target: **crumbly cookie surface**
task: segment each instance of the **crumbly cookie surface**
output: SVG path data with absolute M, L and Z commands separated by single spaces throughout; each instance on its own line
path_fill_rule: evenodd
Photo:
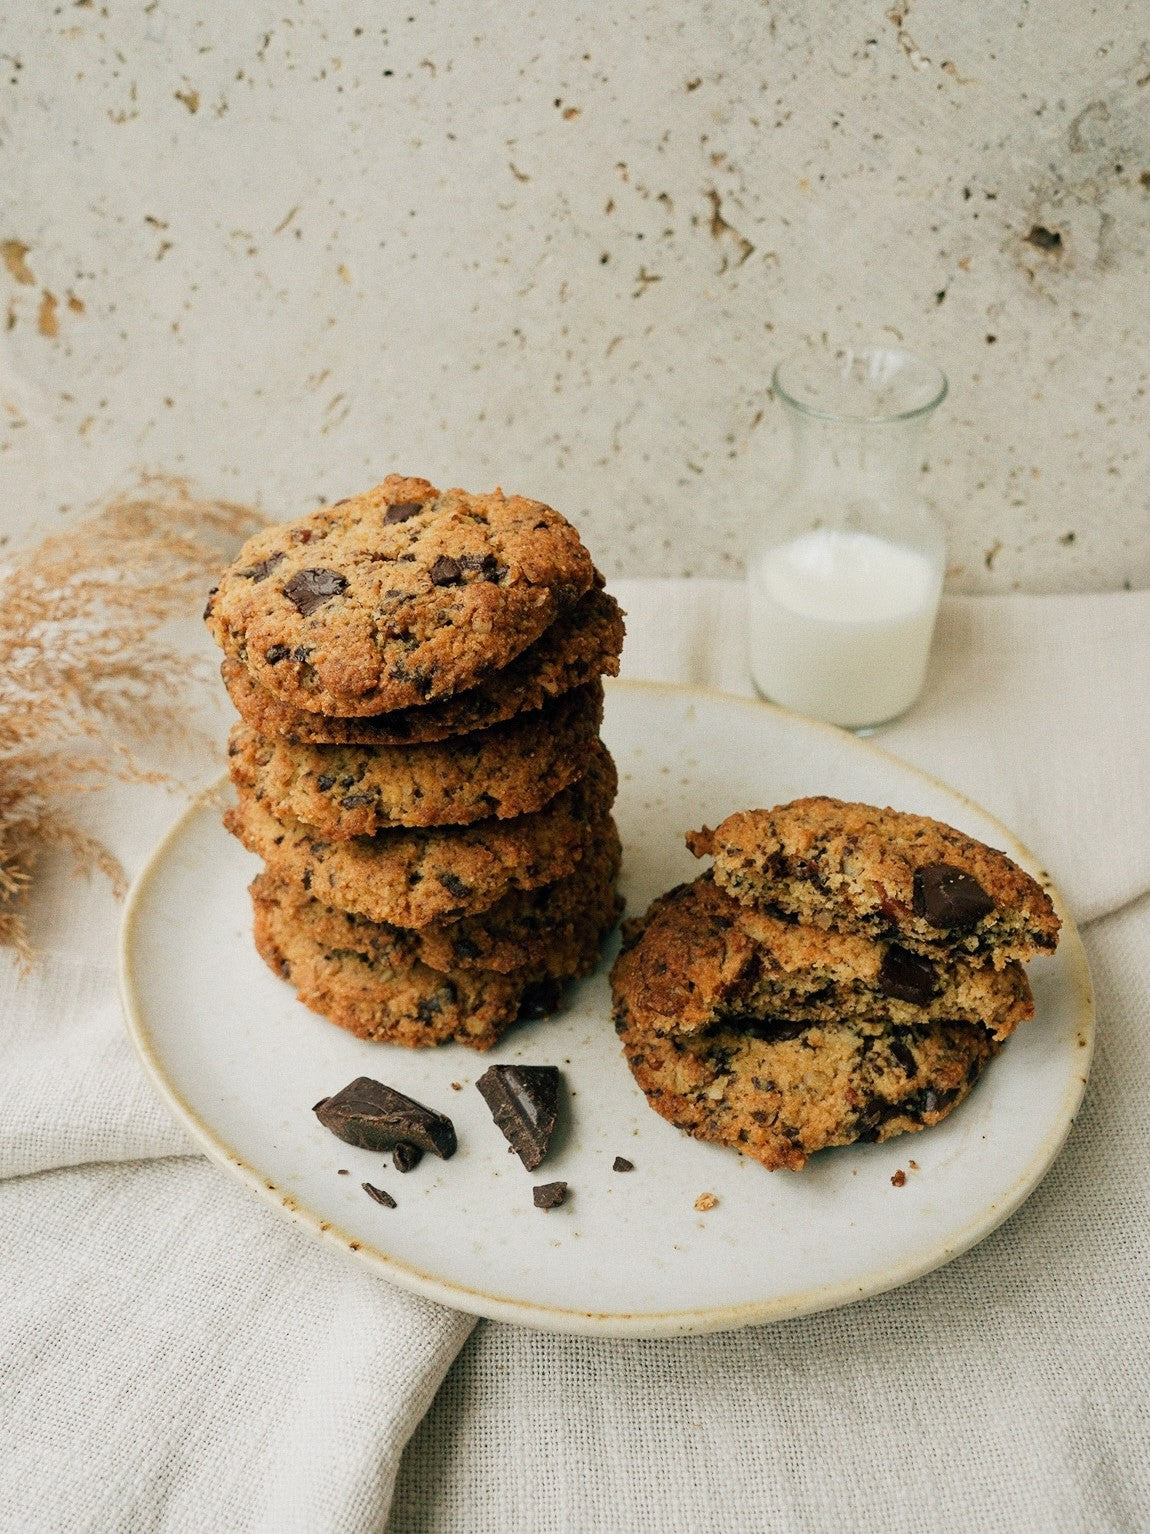
M 235 784 L 252 792 L 276 818 L 292 817 L 334 839 L 371 835 L 389 826 L 465 825 L 487 818 L 507 819 L 537 811 L 582 775 L 590 761 L 602 714 L 602 683 L 595 682 L 562 696 L 548 707 L 485 730 L 438 743 L 385 747 L 347 746 L 301 746 L 262 737 L 244 723 L 234 725 L 228 743 L 229 769 Z
M 426 480 L 392 475 L 375 489 L 251 537 L 209 598 L 205 619 L 218 644 L 248 668 L 258 685 L 295 708 L 339 716 L 361 716 L 420 705 L 474 686 L 514 659 L 591 588 L 595 569 L 572 524 L 547 505 L 521 497 L 438 490 Z
M 943 966 L 890 942 L 793 923 L 741 904 L 705 875 L 658 898 L 643 917 L 624 924 L 624 945 L 612 971 L 612 991 L 634 1030 L 683 1036 L 725 1027 L 741 1031 L 772 1030 L 779 1023 L 826 1024 L 860 1018 L 906 1028 L 929 1022 L 950 1021 L 981 1025 L 1001 1040 L 1035 1011 L 1026 975 L 1017 962 L 998 970 L 992 963 L 951 962 Z
M 966 1097 L 998 1045 L 982 1026 L 940 1021 L 907 1028 L 853 1021 L 816 1024 L 768 1040 L 725 1028 L 704 1035 L 656 1036 L 631 1027 L 625 1005 L 617 1014 L 617 1025 L 629 1067 L 654 1110 L 698 1139 L 733 1147 L 771 1169 L 800 1170 L 810 1155 L 831 1146 L 880 1141 L 937 1124 Z
M 540 889 L 510 891 L 486 911 L 452 922 L 436 922 L 419 929 L 399 928 L 320 904 L 301 889 L 268 872 L 261 874 L 251 888 L 295 911 L 297 923 L 328 948 L 353 951 L 369 958 L 388 951 L 401 939 L 408 951 L 432 969 L 447 972 L 480 970 L 507 974 L 520 971 L 561 979 L 594 967 L 602 944 L 617 920 L 622 904 L 615 887 L 622 852 L 614 822 L 608 817 L 572 874 Z
M 596 839 L 616 794 L 617 776 L 607 748 L 596 743 L 588 772 L 541 810 L 509 821 L 487 820 L 465 827 L 419 829 L 393 828 L 373 836 L 333 842 L 295 820 L 277 820 L 251 791 L 240 789 L 237 804 L 224 815 L 225 825 L 280 878 L 297 884 L 326 905 L 401 927 L 423 927 L 434 921 L 457 919 L 489 908 L 512 888 L 529 889 L 556 881 L 572 871 Z
M 779 912 L 802 921 L 894 940 L 911 951 L 926 955 L 956 953 L 988 958 L 1000 966 L 1055 949 L 1060 924 L 1046 891 L 1005 854 L 929 817 L 824 797 L 810 797 L 770 809 L 735 813 L 713 829 L 690 833 L 686 841 L 696 856 L 713 856 L 715 882 L 745 904 Z
M 371 956 L 326 944 L 285 887 L 262 877 L 251 886 L 256 947 L 274 973 L 293 983 L 303 1004 L 362 1038 L 419 1048 L 455 1040 L 477 1050 L 490 1049 L 509 1026 L 523 1016 L 542 1017 L 557 1007 L 562 989 L 553 978 L 521 970 L 512 975 L 480 971 L 444 973 L 422 963 L 411 935 L 395 929 L 388 944 L 379 943 Z
M 623 614 L 614 599 L 601 589 L 601 576 L 594 587 L 569 612 L 558 617 L 537 641 L 508 664 L 469 690 L 423 705 L 360 718 L 336 718 L 293 708 L 262 688 L 243 664 L 226 656 L 220 670 L 231 700 L 243 719 L 264 736 L 301 744 L 396 745 L 437 741 L 491 726 L 543 707 L 551 700 L 604 675 L 617 675 L 624 634 Z

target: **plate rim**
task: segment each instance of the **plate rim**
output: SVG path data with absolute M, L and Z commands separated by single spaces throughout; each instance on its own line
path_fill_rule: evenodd
M 194 796 L 158 842 L 132 882 L 121 919 L 118 943 L 119 990 L 126 1031 L 147 1077 L 169 1109 L 207 1155 L 297 1225 L 405 1291 L 475 1316 L 567 1335 L 649 1338 L 700 1334 L 783 1321 L 856 1303 L 922 1278 L 976 1246 L 1020 1208 L 1056 1160 L 1077 1117 L 1089 1078 L 1095 1045 L 1096 1015 L 1092 978 L 1079 931 L 1057 886 L 1044 873 L 1044 884 L 1062 924 L 1059 950 L 1072 969 L 1069 981 L 1075 989 L 1080 1069 L 1074 1072 L 1058 1122 L 1009 1189 L 960 1230 L 915 1256 L 856 1280 L 834 1282 L 766 1300 L 685 1310 L 631 1312 L 583 1310 L 509 1298 L 439 1278 L 395 1257 L 323 1219 L 238 1154 L 180 1093 L 165 1073 L 160 1054 L 148 1030 L 133 971 L 133 939 L 150 884 L 189 821 L 216 799 L 229 779 L 226 772 Z M 609 691 L 632 691 L 708 700 L 775 715 L 833 739 L 837 745 L 888 761 L 965 805 L 996 828 L 1009 855 L 1024 866 L 1041 869 L 1040 861 L 1003 823 L 966 794 L 869 739 L 793 713 L 767 701 L 691 684 L 606 678 Z

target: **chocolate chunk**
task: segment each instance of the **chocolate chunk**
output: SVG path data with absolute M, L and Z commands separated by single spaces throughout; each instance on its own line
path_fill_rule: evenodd
M 422 1159 L 424 1151 L 417 1145 L 408 1141 L 400 1141 L 394 1148 L 393 1157 L 394 1167 L 401 1173 L 406 1173 L 414 1169 Z
M 268 664 L 274 665 L 279 663 L 290 655 L 290 647 L 282 644 L 271 645 L 265 653 L 265 659 Z
M 208 593 L 205 607 L 203 611 L 203 619 L 206 620 L 211 616 L 214 606 L 214 599 L 219 590 L 219 585 L 211 587 Z
M 439 881 L 448 892 L 457 899 L 464 899 L 472 893 L 471 887 L 454 873 L 450 871 L 437 875 Z
M 340 799 L 340 807 L 346 810 L 351 810 L 372 805 L 375 801 L 375 797 L 372 793 L 362 792 L 348 793 Z
M 442 1010 L 445 1004 L 449 1004 L 454 1001 L 456 995 L 454 986 L 449 982 L 436 993 L 420 999 L 416 1009 L 418 1019 L 424 1023 L 431 1023 Z
M 434 562 L 430 568 L 429 575 L 433 584 L 437 586 L 445 586 L 459 583 L 463 576 L 463 571 L 458 561 L 451 557 L 441 555 Z
M 402 502 L 391 505 L 388 509 L 383 520 L 385 524 L 395 524 L 404 522 L 419 513 L 423 508 L 423 502 Z
M 507 574 L 507 567 L 501 566 L 493 554 L 488 553 L 481 555 L 464 555 L 457 561 L 461 569 L 475 573 L 488 582 L 497 583 Z
M 522 993 L 518 1013 L 518 1020 L 536 1020 L 551 1015 L 558 1007 L 562 991 L 562 982 L 552 977 L 527 983 Z
M 895 944 L 890 944 L 877 976 L 877 988 L 885 995 L 924 1007 L 938 991 L 938 979 L 936 969 L 930 961 Z
M 493 1065 L 475 1082 L 499 1128 L 528 1171 L 534 1170 L 545 1158 L 557 1121 L 560 1071 L 554 1066 Z
M 274 553 L 264 560 L 249 568 L 238 573 L 242 576 L 248 578 L 257 583 L 267 578 L 285 557 L 284 552 L 280 551 Z
M 286 582 L 282 589 L 284 594 L 302 616 L 309 616 L 321 606 L 347 589 L 347 580 L 342 574 L 326 569 L 318 568 L 299 571 Z
M 397 1203 L 389 1193 L 367 1182 L 361 1184 L 363 1190 L 376 1202 L 386 1207 L 393 1209 L 397 1207 Z
M 918 1063 L 914 1054 L 905 1038 L 898 1033 L 892 1033 L 888 1042 L 890 1054 L 901 1067 L 908 1080 L 912 1080 L 918 1075 Z
M 994 901 L 974 878 L 963 870 L 946 863 L 935 863 L 916 869 L 913 884 L 913 906 L 915 914 L 937 928 L 966 928 L 974 926 L 994 909 Z
M 376 1151 L 388 1150 L 405 1141 L 448 1160 L 457 1148 L 455 1131 L 451 1120 L 393 1089 L 370 1078 L 358 1077 L 337 1093 L 318 1104 L 314 1110 L 321 1123 L 341 1140 L 364 1149 Z
M 621 1156 L 616 1156 L 613 1161 L 612 1170 L 616 1172 L 624 1173 L 629 1172 L 634 1170 L 634 1164 L 629 1160 Z
M 349 1175 L 349 1169 L 339 1168 L 337 1171 L 337 1175 L 345 1176 Z
M 321 774 L 317 776 L 316 783 L 317 789 L 321 792 L 326 792 L 334 786 L 336 780 L 334 776 L 330 774 Z
M 533 1201 L 536 1208 L 548 1210 L 561 1206 L 565 1202 L 568 1192 L 568 1184 L 562 1180 L 543 1185 L 538 1185 L 533 1188 Z

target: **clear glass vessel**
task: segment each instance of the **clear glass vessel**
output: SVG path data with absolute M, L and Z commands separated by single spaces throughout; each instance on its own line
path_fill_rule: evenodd
M 856 730 L 870 729 L 905 712 L 921 692 L 943 580 L 946 550 L 941 526 L 920 496 L 921 442 L 925 426 L 947 391 L 947 379 L 937 367 L 901 349 L 810 350 L 781 362 L 773 374 L 772 390 L 791 422 L 793 450 L 789 476 L 764 517 L 747 562 L 749 659 L 759 694 L 792 710 Z

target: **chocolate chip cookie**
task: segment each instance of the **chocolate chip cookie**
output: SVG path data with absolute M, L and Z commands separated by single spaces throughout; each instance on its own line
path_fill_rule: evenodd
M 1026 974 L 1017 962 L 997 970 L 992 963 L 952 962 L 944 966 L 890 942 L 793 922 L 741 905 L 705 875 L 658 898 L 643 917 L 624 925 L 624 945 L 611 974 L 617 1012 L 626 1016 L 633 1032 L 688 1035 L 724 1029 L 773 1037 L 782 1025 L 813 1025 L 862 1019 L 897 1029 L 944 1021 L 982 1026 L 1000 1040 L 1034 1012 Z
M 292 707 L 321 714 L 358 717 L 421 705 L 475 686 L 521 654 L 592 587 L 595 569 L 572 524 L 544 503 L 496 492 L 478 495 L 455 489 L 441 492 L 425 480 L 392 475 L 371 491 L 254 535 L 211 593 L 204 619 L 224 652 L 244 664 L 261 687 Z
M 1060 924 L 1047 893 L 1010 858 L 951 827 L 927 817 L 824 797 L 811 797 L 766 810 L 733 813 L 715 829 L 689 833 L 687 843 L 696 856 L 713 856 L 715 882 L 743 903 L 820 926 L 895 941 L 905 949 L 929 958 L 957 954 L 991 961 L 998 967 L 1055 949 Z
M 281 879 L 296 883 L 324 904 L 398 926 L 423 927 L 434 921 L 452 920 L 487 909 L 511 889 L 531 889 L 569 875 L 601 834 L 618 785 L 615 767 L 605 747 L 595 744 L 587 773 L 538 812 L 507 821 L 489 820 L 458 828 L 392 828 L 373 836 L 332 842 L 294 819 L 278 820 L 250 790 L 240 789 L 237 805 L 225 814 L 225 825 Z
M 801 1170 L 810 1155 L 826 1147 L 884 1140 L 937 1124 L 966 1097 L 999 1046 L 989 1031 L 976 1023 L 937 1021 L 906 1027 L 857 1019 L 781 1027 L 773 1037 L 762 1037 L 731 1027 L 686 1036 L 654 1035 L 632 1025 L 624 1002 L 616 1022 L 629 1068 L 655 1111 L 696 1138 L 732 1147 L 772 1169 Z
M 224 683 L 239 714 L 262 736 L 302 744 L 351 744 L 384 746 L 437 741 L 493 725 L 540 708 L 552 700 L 603 675 L 617 675 L 624 634 L 623 615 L 614 599 L 601 589 L 602 578 L 597 575 L 594 587 L 568 612 L 558 617 L 536 642 L 503 668 L 468 690 L 425 705 L 361 718 L 334 718 L 291 707 L 260 686 L 247 668 L 237 660 L 225 658 L 221 668 Z
M 433 1046 L 453 1039 L 477 1050 L 490 1049 L 509 1026 L 522 1017 L 540 1018 L 555 1010 L 561 999 L 562 981 L 549 974 L 518 971 L 511 975 L 482 971 L 443 973 L 421 962 L 413 935 L 394 928 L 389 941 L 378 941 L 371 955 L 328 945 L 288 887 L 264 876 L 251 885 L 255 942 L 259 952 L 274 973 L 291 982 L 305 1005 L 362 1038 L 414 1047 Z
M 574 871 L 565 878 L 535 890 L 512 890 L 486 911 L 452 922 L 435 922 L 420 929 L 404 929 L 322 905 L 297 886 L 265 871 L 251 888 L 297 910 L 311 935 L 329 948 L 353 951 L 369 958 L 389 949 L 402 936 L 409 952 L 432 969 L 447 972 L 482 970 L 507 974 L 522 971 L 558 979 L 585 972 L 584 966 L 593 966 L 603 941 L 616 923 L 622 904 L 615 886 L 622 851 L 613 820 L 608 819 Z
M 466 825 L 482 819 L 507 819 L 535 812 L 581 776 L 589 764 L 602 715 L 602 683 L 595 682 L 567 694 L 545 708 L 487 730 L 437 743 L 388 747 L 346 746 L 300 746 L 263 738 L 242 722 L 233 727 L 228 746 L 230 774 L 237 786 L 251 791 L 277 819 L 296 819 L 334 840 L 369 835 L 389 826 Z

